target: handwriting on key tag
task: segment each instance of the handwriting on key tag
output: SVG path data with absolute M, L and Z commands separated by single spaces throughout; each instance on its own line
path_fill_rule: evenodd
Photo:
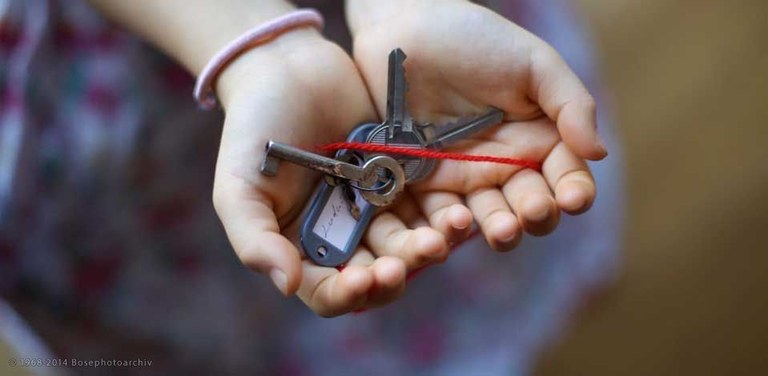
M 314 198 L 300 230 L 302 248 L 307 256 L 317 264 L 331 267 L 340 265 L 349 260 L 365 232 L 377 208 L 365 200 L 361 191 L 351 187 L 348 182 L 342 181 L 336 185 L 324 180 Z M 375 124 L 367 124 L 357 128 L 350 133 L 347 141 L 362 142 Z M 362 156 L 350 151 L 342 150 L 337 153 L 337 158 L 356 164 L 363 164 Z

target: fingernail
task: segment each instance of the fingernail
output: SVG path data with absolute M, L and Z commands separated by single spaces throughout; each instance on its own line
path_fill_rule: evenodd
M 507 244 L 512 242 L 516 238 L 517 234 L 513 232 L 512 234 L 506 237 L 498 240 L 502 243 Z
M 606 146 L 600 135 L 597 135 L 596 139 L 597 147 L 599 148 L 603 155 L 608 155 L 608 151 Z
M 464 212 L 462 205 L 456 204 L 450 209 L 452 215 L 453 219 L 452 227 L 458 230 L 463 230 L 469 227 L 472 223 L 471 219 L 467 221 L 463 221 L 463 223 L 456 223 L 457 216 L 462 215 L 461 220 L 464 220 L 463 216 Z M 457 213 L 457 214 L 452 214 L 453 213 Z M 462 214 L 458 214 L 460 212 Z
M 517 234 L 514 233 L 510 235 L 503 239 L 499 239 L 499 242 L 497 246 L 498 250 L 502 252 L 506 252 L 511 250 L 515 247 L 516 243 Z
M 287 292 L 287 277 L 284 272 L 277 268 L 272 268 L 269 273 L 271 279 L 273 283 L 281 292 L 284 296 Z
M 458 224 L 454 223 L 453 226 L 455 229 L 460 230 L 464 230 L 468 228 L 471 225 L 471 221 L 470 221 L 466 223 Z

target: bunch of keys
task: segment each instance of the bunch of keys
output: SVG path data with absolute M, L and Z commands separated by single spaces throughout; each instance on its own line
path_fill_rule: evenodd
M 338 266 L 349 260 L 360 241 L 377 209 L 392 204 L 407 184 L 426 178 L 435 166 L 435 159 L 404 156 L 393 157 L 378 153 L 362 153 L 350 150 L 339 150 L 333 159 L 269 140 L 261 169 L 262 174 L 273 176 L 277 173 L 279 161 L 283 160 L 322 172 L 326 175 L 313 199 L 300 231 L 301 243 L 306 255 L 316 263 L 325 266 Z M 468 136 L 477 133 L 501 122 L 504 114 L 501 110 L 491 107 L 481 115 L 440 126 L 416 123 L 410 116 L 406 104 L 407 83 L 403 65 L 406 55 L 399 47 L 389 54 L 389 64 L 386 120 L 382 123 L 369 123 L 358 126 L 348 136 L 347 141 L 369 143 L 421 149 L 439 149 Z
M 399 48 L 389 53 L 387 107 L 386 120 L 371 131 L 366 140 L 369 143 L 421 149 L 441 149 L 453 143 L 484 130 L 503 121 L 504 112 L 492 106 L 482 114 L 468 118 L 461 118 L 455 122 L 437 126 L 430 124 L 417 124 L 411 117 L 408 111 L 405 98 L 408 86 L 403 65 L 407 55 Z M 398 159 L 405 171 L 406 183 L 411 183 L 427 177 L 435 166 L 435 159 L 411 157 L 402 157 Z

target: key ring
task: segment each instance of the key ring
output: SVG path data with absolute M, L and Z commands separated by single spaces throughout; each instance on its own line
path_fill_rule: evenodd
M 398 161 L 391 157 L 382 155 L 377 155 L 367 160 L 363 166 L 366 171 L 370 168 L 376 169 L 381 168 L 388 170 L 392 177 L 393 182 L 375 190 L 361 190 L 361 195 L 371 204 L 379 207 L 391 205 L 397 198 L 404 189 L 406 179 L 404 171 Z M 391 185 L 390 189 L 382 193 L 381 189 Z

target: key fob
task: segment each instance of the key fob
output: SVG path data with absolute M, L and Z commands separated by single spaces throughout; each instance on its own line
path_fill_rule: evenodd
M 333 178 L 321 179 L 321 186 L 313 199 L 311 206 L 303 222 L 300 233 L 300 241 L 305 254 L 318 265 L 333 267 L 341 265 L 350 259 L 366 230 L 377 208 L 366 201 L 357 189 L 353 188 L 345 182 L 335 183 Z M 378 125 L 370 123 L 358 126 L 348 135 L 347 142 L 365 142 L 370 132 Z M 337 152 L 336 157 L 361 166 L 364 161 L 363 156 L 353 151 L 341 150 Z

